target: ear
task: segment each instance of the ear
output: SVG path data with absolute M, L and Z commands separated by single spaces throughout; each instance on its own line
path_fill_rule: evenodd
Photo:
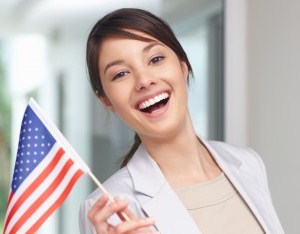
M 187 81 L 189 73 L 189 72 L 186 62 L 182 61 L 181 62 L 181 66 L 184 76 Z
M 114 109 L 111 103 L 107 97 L 99 97 L 100 100 L 103 105 L 108 111 L 113 112 L 114 112 Z

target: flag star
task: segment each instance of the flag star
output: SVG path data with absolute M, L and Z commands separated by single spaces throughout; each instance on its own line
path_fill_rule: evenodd
M 33 121 L 29 120 L 29 124 L 33 123 L 31 122 Z
M 36 127 L 35 130 L 36 131 L 40 130 Z
M 37 153 L 38 152 L 34 151 L 34 155 L 37 155 Z
M 31 136 L 28 136 L 28 139 L 31 139 Z
M 26 163 L 30 163 L 30 160 L 28 159 L 27 158 Z
M 46 136 L 42 135 L 42 139 L 45 139 L 45 137 Z
M 29 168 L 26 168 L 26 171 L 29 171 Z
M 36 134 L 35 139 L 38 139 L 38 136 Z
M 32 161 L 35 163 L 38 161 L 35 159 Z
M 26 121 L 24 121 L 24 125 L 26 125 Z
M 41 155 L 44 155 L 44 151 L 41 151 Z
M 49 143 L 46 145 L 50 146 L 52 144 Z
M 22 176 L 19 176 L 20 181 L 22 178 Z
M 31 128 L 29 128 L 28 131 L 31 132 Z
M 28 150 L 27 155 L 30 155 L 30 152 Z
M 34 146 L 35 147 L 39 146 L 35 143 Z
M 22 170 L 24 169 L 20 168 L 20 172 L 24 171 Z
M 44 147 L 46 145 L 43 143 L 42 142 L 41 147 Z
M 25 155 L 23 154 L 25 153 L 21 152 L 21 156 Z
M 23 129 L 23 132 L 26 132 L 26 129 Z
M 23 160 L 21 160 L 20 162 L 22 165 L 23 161 Z
M 28 143 L 27 146 L 28 147 L 32 146 Z
M 24 145 L 22 143 L 21 147 L 24 148 Z
M 22 137 L 22 140 L 25 140 L 25 137 Z

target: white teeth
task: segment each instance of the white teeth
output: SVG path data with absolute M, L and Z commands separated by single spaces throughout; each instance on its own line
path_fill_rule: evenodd
M 149 101 L 151 106 L 152 105 L 156 103 L 154 99 L 150 99 Z
M 166 92 L 163 93 L 158 95 L 145 101 L 140 104 L 139 105 L 139 109 L 144 109 L 159 102 L 164 99 L 168 98 L 169 96 L 170 95 Z

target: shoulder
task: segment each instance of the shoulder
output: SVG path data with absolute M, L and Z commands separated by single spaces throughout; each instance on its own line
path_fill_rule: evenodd
M 251 148 L 247 147 L 242 147 L 222 142 L 213 141 L 209 141 L 208 143 L 216 153 L 220 163 L 222 163 L 223 169 L 228 168 L 240 168 L 249 175 L 251 175 L 259 180 L 263 188 L 269 195 L 268 181 L 266 168 L 264 163 L 258 153 Z
M 247 147 L 243 147 L 218 141 L 208 141 L 208 144 L 219 154 L 221 158 L 226 160 L 227 161 L 231 161 L 235 160 L 241 163 L 242 164 L 251 171 L 256 171 L 258 170 L 265 174 L 265 166 L 260 156 L 256 151 L 251 148 Z
M 223 150 L 224 151 L 228 152 L 233 157 L 235 157 L 241 160 L 243 160 L 256 163 L 261 160 L 260 157 L 256 151 L 251 148 L 247 147 L 244 147 L 227 143 L 219 141 L 208 141 L 208 144 L 212 146 L 212 148 L 219 152 Z
M 122 194 L 128 194 L 132 193 L 133 189 L 133 185 L 131 177 L 126 167 L 125 167 L 119 170 L 115 173 L 103 183 L 103 185 L 108 192 L 113 196 L 119 195 Z M 87 200 L 97 200 L 103 193 L 98 187 L 95 191 L 90 194 L 87 198 Z

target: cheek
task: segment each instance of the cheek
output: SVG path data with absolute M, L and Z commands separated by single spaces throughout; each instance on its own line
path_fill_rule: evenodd
M 109 85 L 103 88 L 111 104 L 116 112 L 123 112 L 124 110 L 125 109 L 129 107 L 130 103 L 130 94 L 126 89 L 125 85 L 119 84 L 115 85 Z

